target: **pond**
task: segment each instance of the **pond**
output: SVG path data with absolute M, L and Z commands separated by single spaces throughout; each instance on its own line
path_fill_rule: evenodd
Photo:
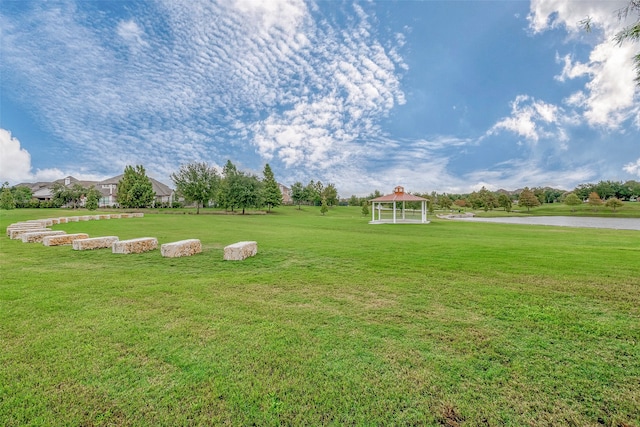
M 452 218 L 456 220 L 478 222 L 508 223 L 511 224 L 536 225 L 595 228 L 612 229 L 640 230 L 640 218 L 615 218 L 593 217 L 552 216 L 534 216 L 530 217 L 507 217 L 485 218 L 472 217 L 458 218 Z

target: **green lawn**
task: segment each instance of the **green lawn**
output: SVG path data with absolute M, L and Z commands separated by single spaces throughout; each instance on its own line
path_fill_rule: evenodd
M 0 421 L 3 426 L 180 425 L 264 425 L 640 426 L 640 232 L 459 222 L 435 219 L 428 225 L 369 225 L 358 208 L 336 207 L 323 217 L 317 208 L 284 208 L 266 216 L 146 214 L 144 218 L 120 219 L 61 224 L 52 228 L 95 235 L 116 235 L 123 239 L 150 236 L 163 243 L 190 238 L 201 239 L 204 253 L 191 257 L 165 260 L 157 251 L 134 255 L 115 255 L 109 250 L 75 252 L 69 247 L 47 247 L 6 238 L 5 226 L 18 220 L 87 214 L 65 210 L 17 210 L 0 212 Z M 241 262 L 222 261 L 223 246 L 242 240 L 257 240 L 259 255 Z

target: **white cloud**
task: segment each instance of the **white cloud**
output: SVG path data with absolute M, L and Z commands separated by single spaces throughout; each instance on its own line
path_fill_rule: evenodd
M 63 172 L 57 169 L 50 169 L 38 170 L 32 174 L 31 157 L 28 151 L 21 147 L 21 143 L 17 138 L 13 137 L 10 131 L 0 128 L 0 181 L 15 184 L 28 181 L 53 180 L 63 177 Z
M 31 161 L 30 155 L 25 149 L 21 148 L 19 140 L 11 135 L 10 131 L 0 128 L 0 182 L 8 181 L 14 183 L 30 177 Z
M 628 173 L 640 177 L 640 158 L 638 158 L 635 163 L 631 162 L 627 164 L 623 167 L 623 170 Z
M 144 39 L 144 31 L 140 28 L 136 22 L 132 20 L 122 21 L 119 22 L 116 30 L 118 35 L 127 43 L 132 50 L 136 51 L 140 48 L 149 46 L 148 44 Z
M 526 95 L 519 95 L 511 104 L 511 115 L 498 121 L 488 132 L 488 136 L 503 130 L 510 131 L 536 144 L 542 138 L 554 138 L 559 141 L 566 141 L 566 133 L 561 126 L 561 111 L 559 107 L 530 97 Z
M 398 50 L 407 41 L 397 33 L 388 34 L 383 43 L 370 22 L 376 20 L 371 5 L 352 5 L 353 18 L 345 29 L 333 23 L 332 10 L 299 0 L 257 1 L 167 0 L 152 3 L 132 17 L 125 17 L 116 23 L 97 14 L 89 26 L 77 5 L 59 8 L 46 4 L 27 10 L 13 26 L 3 21 L 2 67 L 34 96 L 28 101 L 52 133 L 77 153 L 77 162 L 90 161 L 97 170 L 119 172 L 128 164 L 144 164 L 150 173 L 167 176 L 181 163 L 197 160 L 223 163 L 226 158 L 257 168 L 264 159 L 285 166 L 311 165 L 307 176 L 316 175 L 350 159 L 370 137 L 379 133 L 379 120 L 405 101 L 398 73 L 407 69 Z M 122 55 L 123 43 L 136 55 Z M 103 38 L 104 34 L 115 31 L 117 38 Z M 29 28 L 38 28 L 37 38 Z
M 612 40 L 615 34 L 632 21 L 631 16 L 621 22 L 616 12 L 628 4 L 626 0 L 606 1 L 532 0 L 529 17 L 530 28 L 537 33 L 552 29 L 564 28 L 570 36 L 576 38 L 587 33 L 580 22 L 588 17 L 599 41 L 593 48 L 587 62 L 575 61 L 571 55 L 557 56 L 558 62 L 564 63 L 561 74 L 555 78 L 560 82 L 585 76 L 588 80 L 579 98 L 572 97 L 568 105 L 578 107 L 584 121 L 592 126 L 615 129 L 639 113 L 637 88 L 634 81 L 635 74 L 633 60 L 635 46 L 631 43 L 617 45 Z

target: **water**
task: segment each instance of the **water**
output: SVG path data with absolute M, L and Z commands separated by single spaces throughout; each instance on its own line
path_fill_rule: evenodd
M 612 229 L 640 230 L 640 218 L 614 218 L 592 217 L 553 216 L 552 216 L 537 216 L 533 217 L 507 217 L 485 218 L 472 217 L 462 218 L 453 218 L 456 220 L 478 222 L 507 223 L 512 224 L 537 225 L 595 228 Z

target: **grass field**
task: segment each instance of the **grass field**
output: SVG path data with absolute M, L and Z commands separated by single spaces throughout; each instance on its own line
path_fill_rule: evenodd
M 116 235 L 123 239 L 150 236 L 163 243 L 190 238 L 201 239 L 204 253 L 188 258 L 165 259 L 157 251 L 134 255 L 114 255 L 108 250 L 82 251 L 24 243 L 4 237 L 5 226 L 18 220 L 86 214 L 64 210 L 17 210 L 0 212 L 0 424 L 5 426 L 180 425 L 270 425 L 640 426 L 640 232 L 630 231 L 471 223 L 433 219 L 429 225 L 369 225 L 358 208 L 336 207 L 323 217 L 317 208 L 285 208 L 268 215 L 174 215 L 148 212 L 144 218 L 91 221 L 53 226 L 68 232 L 86 232 L 91 236 Z M 241 262 L 222 261 L 223 246 L 242 240 L 257 240 L 259 255 Z

